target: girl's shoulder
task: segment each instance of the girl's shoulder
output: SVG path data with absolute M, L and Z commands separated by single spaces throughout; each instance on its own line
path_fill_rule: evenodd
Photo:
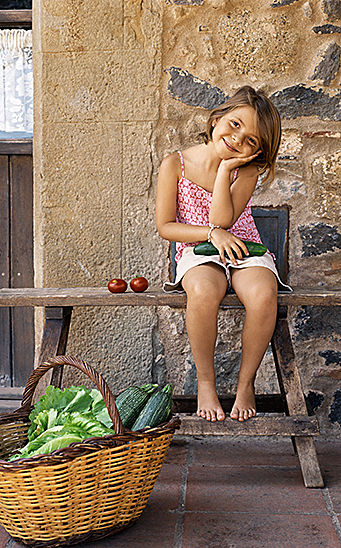
M 166 178 L 170 180 L 179 182 L 183 177 L 188 177 L 187 169 L 194 178 L 189 180 L 196 180 L 202 171 L 197 172 L 197 165 L 198 161 L 202 155 L 200 152 L 200 145 L 196 145 L 181 151 L 176 151 L 166 156 L 162 161 L 159 171 L 159 179 Z
M 178 152 L 173 152 L 165 157 L 162 161 L 160 166 L 158 178 L 159 183 L 163 181 L 168 184 L 172 183 L 172 184 L 176 185 L 180 180 L 182 176 L 182 169 L 181 160 Z
M 184 171 L 184 162 L 191 161 L 193 156 L 193 152 L 196 147 L 194 146 L 181 151 L 179 150 L 174 152 L 168 155 L 162 160 L 161 167 L 163 171 L 168 171 L 176 172 L 180 181 Z
M 162 161 L 161 166 L 166 169 L 178 170 L 181 175 L 181 158 L 179 154 L 179 152 L 173 152 L 165 157 Z

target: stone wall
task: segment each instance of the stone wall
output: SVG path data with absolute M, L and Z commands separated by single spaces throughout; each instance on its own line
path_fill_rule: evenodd
M 223 101 L 244 83 L 265 90 L 279 108 L 283 121 L 283 139 L 274 182 L 256 187 L 253 205 L 290 207 L 289 255 L 291 285 L 341 284 L 341 145 L 341 94 L 340 83 L 341 25 L 340 3 L 335 0 L 287 0 L 247 2 L 243 0 L 127 0 L 98 0 L 95 5 L 88 0 L 36 0 L 34 7 L 34 41 L 35 121 L 34 148 L 35 178 L 35 250 L 37 286 L 105 286 L 111 277 L 124 277 L 128 282 L 135 274 L 144 274 L 153 286 L 159 286 L 169 275 L 169 244 L 161 240 L 155 230 L 154 212 L 157 172 L 164 155 L 198 142 L 198 134 L 203 130 L 208 110 Z M 186 334 L 184 311 L 165 309 L 100 309 L 74 310 L 68 353 L 82 357 L 103 372 L 114 392 L 132 383 L 175 381 L 177 393 L 195 391 L 195 371 Z M 319 417 L 323 433 L 335 435 L 341 433 L 341 320 L 337 308 L 303 308 L 290 310 L 290 323 L 305 390 Z M 244 313 L 220 312 L 216 362 L 218 390 L 234 390 L 240 359 L 240 336 Z M 271 352 L 267 352 L 257 378 L 257 391 L 271 391 L 276 387 Z M 80 376 L 67 374 L 64 383 L 80 382 Z

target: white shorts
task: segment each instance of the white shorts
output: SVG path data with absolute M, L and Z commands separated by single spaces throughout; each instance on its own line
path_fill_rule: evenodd
M 231 285 L 231 278 L 230 269 L 233 268 L 239 269 L 257 266 L 268 268 L 274 273 L 278 281 L 278 291 L 292 291 L 292 288 L 281 281 L 273 259 L 270 253 L 268 252 L 261 256 L 246 257 L 241 260 L 237 259 L 237 265 L 233 265 L 229 259 L 226 259 L 226 266 L 222 262 L 219 255 L 213 255 L 209 256 L 205 255 L 198 255 L 194 254 L 194 247 L 190 246 L 184 249 L 182 256 L 177 265 L 176 274 L 176 278 L 174 282 L 166 282 L 163 287 L 164 292 L 183 292 L 181 281 L 185 273 L 192 268 L 196 266 L 212 262 L 221 266 L 225 269 L 226 274 L 230 287 Z

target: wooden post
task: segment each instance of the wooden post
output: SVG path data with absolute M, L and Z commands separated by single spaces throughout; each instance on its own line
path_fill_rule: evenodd
M 289 415 L 308 415 L 308 410 L 306 405 L 301 381 L 297 365 L 289 330 L 288 322 L 286 317 L 278 317 L 276 326 L 272 341 L 275 359 L 276 364 L 278 368 L 277 372 L 280 384 L 282 384 L 286 399 Z M 313 438 L 312 436 L 295 436 L 295 442 L 305 485 L 307 487 L 324 487 L 324 484 L 317 456 Z
M 72 307 L 45 307 L 45 322 L 39 357 L 38 363 L 39 365 L 49 358 L 57 355 L 61 355 L 65 354 L 72 311 Z M 36 390 L 34 398 L 36 402 L 45 391 L 47 386 L 51 384 L 56 387 L 60 387 L 62 378 L 63 369 L 61 365 L 59 368 L 54 368 L 52 372 L 48 372 L 41 380 Z

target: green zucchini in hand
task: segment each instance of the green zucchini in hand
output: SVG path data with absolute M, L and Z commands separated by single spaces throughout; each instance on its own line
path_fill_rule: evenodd
M 219 252 L 215 246 L 210 242 L 206 241 L 207 242 L 202 242 L 198 244 L 194 247 L 194 254 L 199 255 L 219 255 Z M 249 252 L 249 256 L 260 256 L 264 255 L 267 251 L 267 249 L 265 245 L 255 242 L 248 241 L 242 240 Z M 244 258 L 245 256 L 244 251 L 242 253 Z M 227 256 L 226 251 L 225 254 Z
M 173 405 L 172 397 L 174 388 L 174 384 L 170 383 L 165 386 L 162 390 L 154 393 L 148 401 L 130 430 L 135 431 L 148 427 L 155 427 L 167 421 Z
M 136 386 L 131 386 L 124 390 L 116 397 L 115 402 L 124 427 L 130 429 L 136 420 L 150 398 L 154 394 L 157 389 L 158 385 L 149 383 L 140 387 Z

